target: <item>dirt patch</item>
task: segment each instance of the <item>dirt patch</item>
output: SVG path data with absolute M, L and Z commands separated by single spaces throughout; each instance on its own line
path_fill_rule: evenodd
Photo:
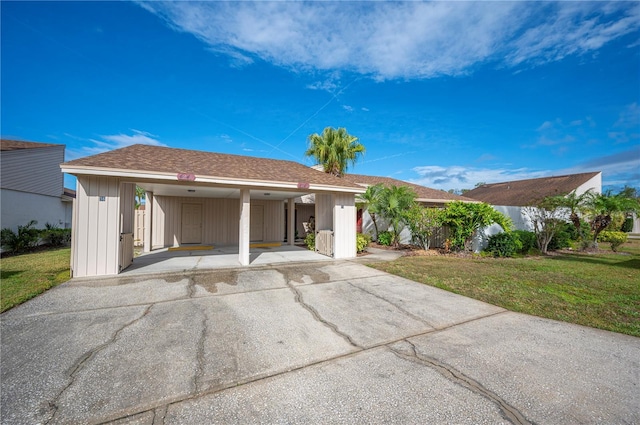
M 211 273 L 197 274 L 191 277 L 195 285 L 201 286 L 205 290 L 210 293 L 217 293 L 217 286 L 220 282 L 228 285 L 235 286 L 238 284 L 238 279 L 239 271 L 233 270 L 231 271 L 227 271 Z

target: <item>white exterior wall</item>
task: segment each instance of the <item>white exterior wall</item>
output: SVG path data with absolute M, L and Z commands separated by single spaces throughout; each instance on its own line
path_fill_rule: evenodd
M 117 274 L 119 266 L 119 237 L 121 208 L 120 203 L 120 183 L 117 178 L 90 176 L 78 176 L 77 181 L 75 229 L 72 229 L 73 247 L 71 264 L 73 277 L 95 276 Z
M 334 247 L 334 258 L 339 259 L 352 258 L 356 257 L 356 215 L 355 196 L 352 194 L 335 194 L 333 197 L 333 213 Z
M 39 228 L 44 228 L 46 223 L 53 224 L 61 228 L 71 228 L 72 202 L 63 202 L 60 196 L 52 196 L 6 189 L 1 189 L 0 195 L 1 213 L 1 228 L 8 227 L 17 232 L 17 226 L 27 224 L 30 220 L 35 220 L 39 223 L 34 227 Z
M 152 202 L 152 249 L 175 246 L 179 246 L 181 242 L 181 229 L 182 203 L 201 204 L 203 209 L 202 222 L 202 244 L 232 245 L 239 243 L 238 219 L 240 212 L 238 199 L 182 197 L 171 197 L 155 195 Z M 251 205 L 262 205 L 264 209 L 264 241 L 283 241 L 285 232 L 284 223 L 284 203 L 280 201 L 251 200 Z
M 598 173 L 598 174 L 583 184 L 576 188 L 576 195 L 580 195 L 586 192 L 590 189 L 597 193 L 602 193 L 602 173 Z

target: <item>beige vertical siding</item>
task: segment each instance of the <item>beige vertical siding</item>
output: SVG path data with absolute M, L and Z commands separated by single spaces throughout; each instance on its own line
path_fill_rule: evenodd
M 203 208 L 203 244 L 232 245 L 238 243 L 239 229 L 239 203 L 237 199 L 202 198 L 184 197 L 170 197 L 157 195 L 153 197 L 152 232 L 152 248 L 178 246 L 181 242 L 181 216 L 183 203 L 201 204 Z M 284 203 L 280 201 L 267 201 L 251 200 L 252 205 L 264 205 L 264 241 L 282 241 L 284 237 Z
M 352 194 L 344 194 L 340 193 L 333 195 L 334 205 L 333 209 L 334 241 L 334 258 L 338 259 L 345 258 L 352 258 L 356 256 L 356 217 L 355 196 Z
M 74 277 L 117 274 L 119 262 L 119 245 L 120 213 L 119 192 L 120 184 L 118 179 L 105 177 L 89 176 L 78 176 L 76 202 L 77 218 L 74 236 Z M 102 202 L 99 197 L 105 197 Z
M 120 187 L 120 203 L 121 211 L 120 209 L 121 219 L 121 233 L 133 233 L 134 231 L 135 198 L 135 189 L 136 185 L 133 183 L 122 183 Z
M 64 145 L 27 149 L 19 149 L 11 151 L 3 151 L 0 157 L 0 182 L 2 188 L 53 196 L 60 197 L 63 191 L 63 174 L 59 166 L 64 160 Z
M 134 244 L 137 246 L 141 246 L 143 243 L 145 235 L 145 214 L 146 214 L 145 210 L 139 209 L 135 211 L 134 222 Z
M 333 230 L 333 199 L 331 194 L 316 194 L 315 200 L 316 202 L 315 214 L 316 220 L 316 232 L 320 230 Z

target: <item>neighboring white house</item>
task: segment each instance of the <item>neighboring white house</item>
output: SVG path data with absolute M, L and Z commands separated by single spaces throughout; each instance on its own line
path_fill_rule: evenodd
M 583 173 L 523 180 L 482 185 L 465 193 L 465 197 L 490 204 L 498 211 L 511 218 L 516 229 L 531 231 L 532 227 L 531 221 L 525 213 L 525 208 L 534 205 L 546 197 L 551 196 L 566 195 L 575 191 L 578 196 L 590 190 L 596 193 L 602 193 L 602 172 L 589 172 Z M 499 233 L 503 230 L 497 224 L 487 228 L 474 243 L 474 250 L 479 250 L 485 246 L 489 236 Z
M 43 228 L 47 222 L 61 228 L 70 228 L 72 220 L 72 205 L 75 191 L 63 187 L 63 174 L 60 169 L 60 164 L 64 162 L 65 145 L 49 144 L 2 139 L 0 142 L 1 228 L 10 228 L 16 232 L 18 225 L 24 225 L 33 220 L 38 221 L 37 228 Z
M 128 147 L 74 160 L 61 165 L 62 171 L 77 176 L 77 193 L 73 221 L 71 266 L 73 277 L 117 274 L 131 264 L 134 241 L 134 206 L 135 186 L 141 186 L 146 192 L 144 236 L 143 246 L 146 252 L 160 248 L 192 244 L 237 245 L 239 265 L 248 265 L 250 261 L 250 241 L 282 242 L 286 235 L 295 234 L 295 198 L 315 193 L 315 229 L 331 231 L 329 251 L 335 259 L 356 257 L 356 218 L 355 195 L 365 191 L 362 187 L 344 179 L 321 173 L 295 162 L 144 145 L 133 145 Z M 288 237 L 287 242 L 293 246 L 294 238 Z

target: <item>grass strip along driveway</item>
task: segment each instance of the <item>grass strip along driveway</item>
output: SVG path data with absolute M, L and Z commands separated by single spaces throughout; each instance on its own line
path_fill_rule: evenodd
M 422 283 L 476 299 L 514 311 L 632 335 L 640 337 L 640 240 L 625 243 L 617 253 L 560 253 L 548 256 L 517 258 L 493 258 L 445 256 L 408 256 L 389 263 L 379 263 L 371 266 L 378 269 Z
M 70 279 L 70 248 L 62 248 L 2 258 L 0 274 L 0 312 L 3 312 L 32 298 L 53 287 Z

